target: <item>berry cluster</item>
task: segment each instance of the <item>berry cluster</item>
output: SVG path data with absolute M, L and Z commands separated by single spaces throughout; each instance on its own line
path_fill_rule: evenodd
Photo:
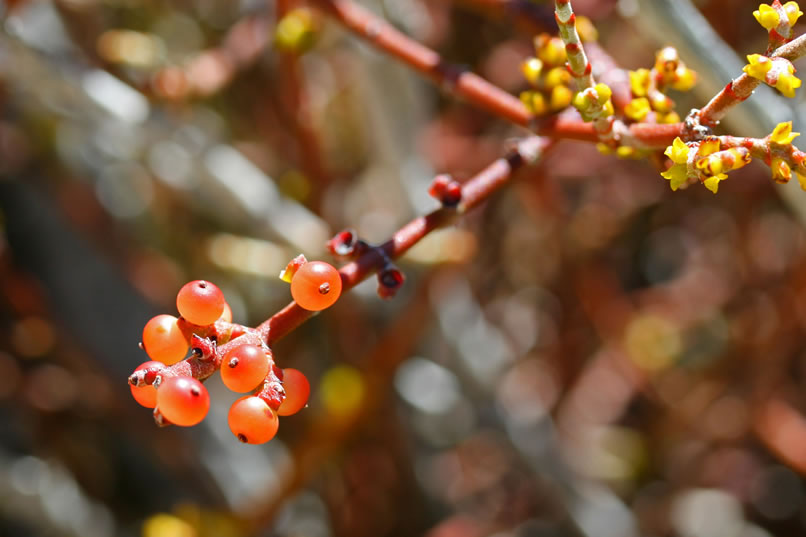
M 154 409 L 155 420 L 161 425 L 193 426 L 202 421 L 208 412 L 210 404 L 209 393 L 202 383 L 219 369 L 223 383 L 231 390 L 238 393 L 253 392 L 240 398 L 230 408 L 228 421 L 231 431 L 242 442 L 256 444 L 265 443 L 275 436 L 278 428 L 278 416 L 294 415 L 306 405 L 311 387 L 304 374 L 293 368 L 280 369 L 275 365 L 272 352 L 267 343 L 267 330 L 255 329 L 232 323 L 232 312 L 220 289 L 209 281 L 197 280 L 188 283 L 180 289 L 176 301 L 179 318 L 166 314 L 159 315 L 146 322 L 141 345 L 151 359 L 137 367 L 129 379 L 132 395 L 140 405 Z M 283 276 L 291 285 L 291 293 L 298 305 L 310 311 L 320 311 L 332 305 L 340 296 L 342 285 L 340 273 L 329 264 L 319 261 L 308 262 L 301 256 L 291 262 Z

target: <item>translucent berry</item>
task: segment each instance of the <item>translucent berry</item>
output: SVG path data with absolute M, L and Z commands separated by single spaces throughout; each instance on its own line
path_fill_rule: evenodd
M 276 413 L 261 398 L 254 396 L 244 396 L 236 401 L 230 408 L 228 416 L 228 424 L 234 435 L 242 442 L 252 444 L 261 444 L 267 442 L 273 438 L 278 430 L 279 420 Z
M 225 302 L 224 309 L 221 315 L 218 320 L 225 321 L 231 323 L 233 318 L 232 312 L 231 308 L 229 304 Z
M 310 385 L 308 380 L 305 375 L 296 369 L 290 368 L 283 369 L 283 386 L 285 390 L 286 396 L 284 400 L 276 412 L 281 416 L 289 416 L 295 414 L 307 404 L 310 392 Z
M 157 394 L 156 390 L 152 385 L 136 386 L 130 385 L 132 395 L 137 402 L 141 405 L 148 408 L 154 408 L 157 403 Z M 142 364 L 135 369 L 135 372 L 151 367 L 164 365 L 162 363 L 154 361 L 149 361 Z
M 218 320 L 224 312 L 226 303 L 222 292 L 215 284 L 202 280 L 197 280 L 185 284 L 178 293 L 176 302 L 178 311 L 188 322 L 198 325 L 209 325 Z
M 179 376 L 164 378 L 157 390 L 157 406 L 164 417 L 173 424 L 181 426 L 190 426 L 195 425 L 203 420 L 209 410 L 210 400 L 207 389 L 197 380 L 190 377 Z
M 302 308 L 312 311 L 317 311 L 325 309 L 335 303 L 341 294 L 342 285 L 340 273 L 332 266 L 327 263 L 319 261 L 311 261 L 301 266 L 294 275 L 291 281 L 291 293 L 294 299 Z
M 189 345 L 177 324 L 178 319 L 172 315 L 162 314 L 154 317 L 148 321 L 144 328 L 142 341 L 146 353 L 154 360 L 170 365 L 182 360 L 187 354 Z
M 220 367 L 222 381 L 231 391 L 242 393 L 254 389 L 267 375 L 269 368 L 269 362 L 265 352 L 261 347 L 250 344 L 244 344 L 230 350 L 225 356 Z

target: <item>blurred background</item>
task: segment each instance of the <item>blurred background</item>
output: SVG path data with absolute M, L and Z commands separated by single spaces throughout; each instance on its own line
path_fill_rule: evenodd
M 0 536 L 162 537 L 327 536 L 751 537 L 806 535 L 806 238 L 803 218 L 806 196 L 796 185 L 773 185 L 768 168 L 756 163 L 731 174 L 716 196 L 698 186 L 672 193 L 650 161 L 619 160 L 585 144 L 565 142 L 455 227 L 435 233 L 399 261 L 407 282 L 394 300 L 380 300 L 373 277 L 278 343 L 273 352 L 279 366 L 300 368 L 313 382 L 309 409 L 281 421 L 279 435 L 265 446 L 242 446 L 228 430 L 225 414 L 235 398 L 216 376 L 208 380 L 212 411 L 199 427 L 159 429 L 131 397 L 125 378 L 147 357 L 137 346 L 144 322 L 157 313 L 175 313 L 175 293 L 189 279 L 208 278 L 224 290 L 237 322 L 255 326 L 288 303 L 291 293 L 277 275 L 296 254 L 334 262 L 323 249 L 327 238 L 347 225 L 377 243 L 407 221 L 438 206 L 426 193 L 434 173 L 450 173 L 464 181 L 499 156 L 524 132 L 442 94 L 398 63 L 371 50 L 315 11 L 294 11 L 278 26 L 279 15 L 300 5 L 270 1 L 5 0 L 0 41 Z M 671 43 L 701 76 L 695 92 L 677 96 L 680 115 L 704 103 L 741 69 L 743 55 L 764 50 L 767 36 L 751 16 L 757 1 L 578 0 L 573 7 L 596 22 L 602 47 L 626 70 L 652 66 L 655 49 Z M 512 0 L 363 0 L 364 5 L 413 37 L 514 94 L 528 87 L 518 69 L 539 29 L 554 30 L 549 3 Z M 764 137 L 777 121 L 795 118 L 795 131 L 803 130 L 801 93 L 792 104 L 762 88 L 728 117 L 727 133 Z

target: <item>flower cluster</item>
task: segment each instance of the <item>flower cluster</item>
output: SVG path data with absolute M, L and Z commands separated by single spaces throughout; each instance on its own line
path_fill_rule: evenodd
M 533 89 L 522 92 L 519 97 L 533 115 L 541 115 L 561 110 L 570 105 L 573 95 L 573 91 L 570 87 L 571 76 L 565 66 L 566 58 L 565 46 L 559 37 L 552 37 L 547 34 L 541 34 L 534 39 L 535 56 L 524 61 L 521 67 L 524 76 Z
M 733 147 L 722 150 L 720 140 L 714 136 L 701 142 L 693 142 L 685 143 L 678 137 L 674 141 L 672 146 L 667 147 L 664 153 L 672 162 L 672 166 L 660 175 L 670 181 L 670 186 L 672 190 L 683 188 L 692 181 L 699 180 L 713 193 L 717 193 L 719 183 L 727 178 L 727 172 L 740 168 L 749 163 L 751 159 L 749 149 L 745 147 Z
M 796 2 L 792 1 L 782 5 L 779 0 L 774 0 L 771 5 L 765 4 L 760 4 L 758 10 L 754 11 L 753 14 L 759 24 L 769 32 L 771 44 L 781 44 L 791 39 L 792 35 L 792 28 L 803 13 Z
M 752 54 L 747 56 L 749 63 L 742 69 L 745 73 L 754 78 L 760 80 L 777 89 L 785 96 L 791 98 L 795 96 L 795 89 L 801 86 L 801 80 L 794 76 L 795 69 L 791 62 L 785 58 L 777 57 L 772 58 L 758 54 Z
M 659 123 L 675 123 L 680 121 L 680 117 L 674 110 L 675 103 L 665 93 L 670 89 L 681 91 L 689 91 L 696 82 L 696 73 L 690 69 L 680 60 L 677 50 L 672 47 L 665 47 L 656 53 L 656 60 L 652 70 L 644 68 L 629 72 L 630 86 L 633 98 L 631 102 L 625 107 L 625 115 L 635 121 L 649 121 Z

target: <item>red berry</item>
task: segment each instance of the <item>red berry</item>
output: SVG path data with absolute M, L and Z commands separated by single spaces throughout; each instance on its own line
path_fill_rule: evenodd
M 228 423 L 232 432 L 241 442 L 253 444 L 261 444 L 267 442 L 273 438 L 278 430 L 279 420 L 275 412 L 261 398 L 254 396 L 244 396 L 239 399 L 231 406 L 228 416 Z
M 286 367 L 283 371 L 282 383 L 285 390 L 286 396 L 282 403 L 277 410 L 278 415 L 283 416 L 289 416 L 295 414 L 307 404 L 310 392 L 310 385 L 306 376 L 296 369 Z
M 139 387 L 130 384 L 131 393 L 135 400 L 141 405 L 148 408 L 154 408 L 157 403 L 157 393 L 155 388 L 151 385 L 147 385 Z M 149 361 L 142 364 L 135 369 L 135 372 L 151 367 L 164 365 L 162 363 L 154 361 Z
M 319 261 L 311 261 L 301 266 L 294 275 L 291 281 L 291 293 L 294 299 L 302 308 L 312 311 L 320 311 L 332 305 L 339 298 L 342 287 L 341 276 L 337 269 L 327 263 Z
M 190 323 L 203 326 L 212 324 L 219 319 L 224 311 L 226 303 L 222 292 L 215 284 L 202 280 L 197 280 L 185 284 L 178 293 L 176 302 L 178 311 Z
M 269 363 L 265 351 L 260 347 L 250 344 L 243 344 L 232 349 L 225 355 L 220 368 L 222 380 L 231 391 L 242 393 L 254 389 L 266 376 L 269 370 Z
M 191 377 L 177 376 L 164 378 L 157 390 L 157 406 L 164 417 L 173 424 L 181 426 L 190 426 L 195 425 L 203 420 L 209 410 L 210 400 L 207 389 L 197 380 Z
M 172 315 L 162 314 L 154 317 L 148 321 L 144 328 L 143 335 L 143 345 L 146 352 L 152 359 L 170 366 L 186 357 L 189 345 L 177 324 L 178 319 Z

